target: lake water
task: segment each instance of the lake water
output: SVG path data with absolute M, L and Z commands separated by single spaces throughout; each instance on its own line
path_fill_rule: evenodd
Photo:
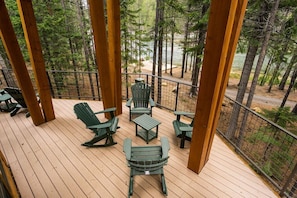
M 182 65 L 182 59 L 183 49 L 177 44 L 174 45 L 173 64 L 177 66 L 177 67 Z M 241 53 L 237 53 L 234 58 L 233 61 L 232 68 L 235 69 L 242 69 L 244 64 L 246 54 Z M 167 49 L 167 64 L 170 64 L 171 48 L 170 44 L 168 44 Z M 165 44 L 163 44 L 163 62 L 165 62 L 165 53 L 166 49 L 165 48 Z M 264 69 L 268 62 L 268 58 L 266 58 L 263 65 L 263 67 Z M 151 42 L 148 44 L 150 49 L 153 50 L 153 42 Z M 254 69 L 257 63 L 258 57 L 258 56 L 255 59 L 253 68 L 254 66 Z M 152 60 L 153 53 L 152 52 L 149 54 L 149 58 Z M 187 61 L 190 61 L 190 57 L 189 60 Z

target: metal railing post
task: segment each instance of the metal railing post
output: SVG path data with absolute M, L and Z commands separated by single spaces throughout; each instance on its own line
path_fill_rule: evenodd
M 96 82 L 97 86 L 98 98 L 99 102 L 101 99 L 100 95 L 100 91 L 99 82 L 98 73 L 94 73 L 96 74 Z
M 297 164 L 295 164 L 295 166 L 293 170 L 287 180 L 285 184 L 281 190 L 280 192 L 280 196 L 284 196 L 286 195 L 286 191 L 289 186 L 292 181 L 293 183 L 293 179 L 294 177 L 297 173 Z M 290 190 L 288 196 L 290 196 L 290 197 L 295 193 L 297 186 L 297 181 L 295 180 L 294 184 Z
M 179 84 L 181 83 L 177 82 L 175 94 L 176 94 L 175 100 L 175 104 L 174 111 L 178 110 L 177 109 L 178 102 L 179 88 Z

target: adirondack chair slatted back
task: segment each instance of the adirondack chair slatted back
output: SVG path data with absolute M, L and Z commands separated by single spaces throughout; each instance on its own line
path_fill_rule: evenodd
M 93 111 L 89 106 L 87 103 L 79 103 L 74 106 L 75 115 L 76 114 L 78 119 L 82 120 L 86 125 L 87 126 L 96 125 L 100 124 L 100 123 L 99 119 L 98 119 Z
M 86 102 L 80 103 L 79 103 L 75 105 L 74 106 L 74 111 L 78 119 L 79 119 L 85 124 L 88 129 L 92 130 L 95 134 L 94 138 L 82 144 L 83 146 L 92 147 L 105 147 L 110 146 L 116 144 L 113 139 L 112 135 L 116 133 L 116 131 L 119 127 L 118 128 L 118 123 L 119 119 L 113 115 L 116 108 L 110 108 L 94 113 L 90 107 Z M 100 122 L 96 115 L 102 113 L 106 113 L 109 112 L 112 117 L 112 118 L 104 122 Z M 103 144 L 95 144 L 101 140 L 105 139 L 105 143 Z
M 152 98 L 150 98 L 151 87 L 149 85 L 142 82 L 138 82 L 131 86 L 132 98 L 131 98 L 127 101 L 126 105 L 129 109 L 129 119 L 131 122 L 132 116 L 132 115 L 139 114 L 137 115 L 146 114 L 152 116 L 152 109 L 155 105 L 155 103 Z
M 145 147 L 132 147 L 132 152 L 131 160 L 129 160 L 129 164 L 137 171 L 143 172 L 147 171 L 151 171 L 151 172 L 160 170 L 166 163 L 168 159 L 168 157 L 166 158 L 162 158 L 162 148 L 159 146 L 152 146 L 148 148 L 147 146 Z
M 136 147 L 132 147 L 131 157 L 131 161 L 136 160 L 140 161 L 143 160 L 157 160 L 161 158 L 162 158 L 162 148 L 159 146 L 150 146 L 149 149 L 150 152 L 146 152 L 148 151 L 148 146 L 140 146 Z
M 161 137 L 161 146 L 132 146 L 132 140 L 128 138 L 124 140 L 124 150 L 128 164 L 130 168 L 130 175 L 129 192 L 128 194 L 129 196 L 133 194 L 133 179 L 135 175 L 157 175 L 155 174 L 161 175 L 161 179 L 162 189 L 163 193 L 167 195 L 167 190 L 166 186 L 164 173 L 163 166 L 167 164 L 169 156 L 168 155 L 169 147 L 169 143 L 167 137 Z
M 163 173 L 161 171 L 163 167 L 167 162 L 168 161 L 168 157 L 166 158 L 151 160 L 139 160 L 133 161 L 135 160 L 129 160 L 129 163 L 132 168 L 133 166 L 133 171 L 136 172 L 136 171 L 139 172 L 144 173 L 147 171 L 149 171 L 151 175 L 153 172 L 154 174 L 158 173 L 159 174 Z
M 27 107 L 25 100 L 22 94 L 22 92 L 19 88 L 13 87 L 7 87 L 3 89 L 18 103 L 14 105 L 16 106 L 15 107 L 10 113 L 10 115 L 11 117 L 17 114 L 18 111 L 22 108 L 24 108 L 28 110 Z M 27 111 L 26 116 L 27 117 L 31 116 L 30 115 L 30 112 Z M 39 103 L 39 100 L 37 97 L 38 101 Z
M 12 87 L 8 87 L 4 89 L 10 96 L 14 98 L 15 101 L 24 108 L 27 108 L 27 106 L 25 102 L 25 100 L 20 89 Z
M 134 105 L 135 108 L 142 107 L 147 108 L 149 104 L 149 100 L 151 88 L 148 84 L 143 83 L 139 82 L 140 83 L 135 83 L 132 87 L 131 85 L 132 97 Z

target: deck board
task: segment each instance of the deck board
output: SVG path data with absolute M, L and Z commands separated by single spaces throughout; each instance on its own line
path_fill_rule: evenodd
M 127 197 L 129 181 L 129 171 L 123 150 L 123 142 L 125 138 L 132 138 L 132 145 L 147 145 L 142 139 L 135 136 L 135 124 L 129 121 L 128 110 L 123 102 L 123 114 L 118 116 L 120 128 L 114 136 L 117 145 L 105 148 L 86 148 L 80 144 L 92 138 L 93 134 L 90 130 L 86 129 L 83 123 L 77 119 L 73 111 L 73 105 L 82 101 L 72 100 L 65 100 L 53 99 L 56 120 L 35 127 L 30 118 L 26 118 L 24 113 L 19 113 L 13 117 L 4 112 L 0 113 L 1 138 L 0 147 L 12 170 L 19 190 L 22 197 Z M 179 139 L 175 137 L 172 125 L 175 115 L 165 110 L 153 108 L 153 117 L 160 121 L 159 132 L 159 137 L 148 144 L 160 144 L 160 137 L 164 136 L 168 137 L 170 147 L 168 164 L 164 167 L 166 182 L 168 190 L 168 197 L 278 197 L 276 193 L 240 158 L 217 136 L 215 136 L 209 161 L 199 175 L 187 169 L 187 165 L 190 143 L 186 141 L 184 150 L 179 148 Z M 164 197 L 161 189 L 160 178 L 156 176 L 136 176 L 135 180 L 133 197 Z M 94 112 L 102 110 L 102 103 L 97 101 L 87 101 Z M 103 115 L 99 115 L 99 119 L 104 119 Z

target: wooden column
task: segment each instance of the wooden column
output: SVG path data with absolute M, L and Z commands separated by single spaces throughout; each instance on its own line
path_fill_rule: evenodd
M 218 0 L 212 0 L 211 3 L 210 12 L 204 57 L 197 102 L 193 134 L 191 144 L 188 164 L 188 168 L 197 173 L 200 172 L 208 160 L 213 138 L 214 135 L 222 101 L 222 97 L 224 93 L 230 69 L 232 64 L 230 62 L 234 54 L 233 48 L 237 45 L 237 41 L 235 37 L 231 37 L 231 34 L 235 32 L 240 31 L 241 25 L 236 27 L 238 29 L 234 31 L 235 15 L 239 0 L 228 0 L 224 1 Z M 243 15 L 245 10 L 241 10 L 241 11 Z
M 45 65 L 42 53 L 41 45 L 40 41 L 33 9 L 31 0 L 18 0 L 17 2 L 23 28 L 31 63 L 34 73 L 40 99 L 42 110 L 43 108 L 43 113 L 46 121 L 49 121 L 55 119 L 51 96 L 50 87 L 46 73 Z
M 121 55 L 120 26 L 120 1 L 118 0 L 108 0 L 107 3 L 108 26 L 108 33 L 109 55 L 109 60 L 110 66 L 113 70 L 114 75 L 115 97 L 115 102 L 117 109 L 117 114 L 121 114 L 122 112 L 122 88 L 121 67 Z
M 113 74 L 113 69 L 109 63 L 108 41 L 107 39 L 106 26 L 104 14 L 104 0 L 89 0 L 90 13 L 93 31 L 94 37 L 95 46 L 96 54 L 96 59 L 99 73 L 99 77 L 104 108 L 115 107 L 114 96 L 115 91 L 114 86 L 114 80 L 115 76 Z
M 1 13 L 0 22 L 0 35 L 5 48 L 11 63 L 13 69 L 17 79 L 19 87 L 21 88 L 23 96 L 27 105 L 29 111 L 34 124 L 39 125 L 45 122 L 34 91 L 30 77 L 28 73 L 24 59 L 17 41 L 16 35 L 15 34 L 9 17 L 8 12 L 5 6 L 4 0 L 0 0 L 0 15 Z
M 222 81 L 219 94 L 219 102 L 217 103 L 216 110 L 217 113 L 213 123 L 212 130 L 211 130 L 213 135 L 211 137 L 210 143 L 208 148 L 207 159 L 208 161 L 209 157 L 214 135 L 216 132 L 218 122 L 220 114 L 221 106 L 223 102 L 225 94 L 225 91 L 228 83 L 230 71 L 231 71 L 233 61 L 235 53 L 236 53 L 237 43 L 240 36 L 241 29 L 248 1 L 249 0 L 238 0 L 238 4 L 236 10 L 234 21 L 232 29 L 231 36 L 228 49 L 225 66 L 224 68 Z

